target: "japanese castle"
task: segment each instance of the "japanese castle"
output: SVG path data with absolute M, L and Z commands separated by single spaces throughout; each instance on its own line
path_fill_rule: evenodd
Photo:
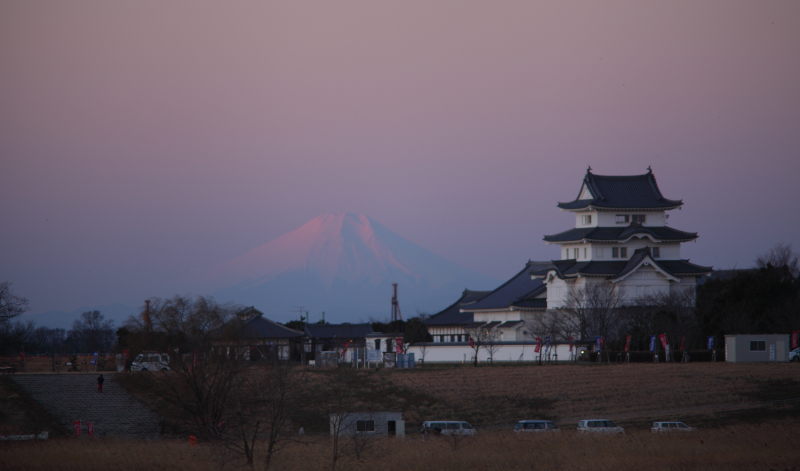
M 711 273 L 712 267 L 699 266 L 681 258 L 681 243 L 697 240 L 697 233 L 683 231 L 667 226 L 668 211 L 681 208 L 683 201 L 667 199 L 663 196 L 650 168 L 646 174 L 630 176 L 607 176 L 594 174 L 589 167 L 575 200 L 557 204 L 561 210 L 575 213 L 575 228 L 544 237 L 545 243 L 559 245 L 560 259 L 542 262 L 527 261 L 522 271 L 492 292 L 465 291 L 457 302 L 424 321 L 437 347 L 462 346 L 461 351 L 467 341 L 465 329 L 478 327 L 497 331 L 500 342 L 512 349 L 512 345 L 529 343 L 532 339 L 526 324 L 547 311 L 565 307 L 570 289 L 585 288 L 597 283 L 612 283 L 626 301 L 645 295 L 664 294 L 695 286 L 699 278 Z M 429 361 L 453 361 L 461 358 L 455 349 L 451 353 L 436 352 Z M 516 352 L 501 356 L 516 359 Z

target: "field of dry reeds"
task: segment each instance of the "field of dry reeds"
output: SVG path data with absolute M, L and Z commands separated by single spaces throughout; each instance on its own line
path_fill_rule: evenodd
M 792 419 L 754 425 L 740 424 L 682 434 L 653 434 L 647 431 L 634 431 L 623 436 L 593 436 L 579 435 L 571 429 L 558 434 L 517 436 L 511 431 L 481 431 L 476 437 L 456 442 L 444 437 L 430 438 L 382 439 L 371 442 L 359 457 L 347 456 L 340 459 L 335 469 L 397 471 L 420 470 L 444 471 L 451 470 L 608 470 L 796 470 L 800 464 L 800 446 L 796 446 L 800 422 Z M 190 445 L 187 440 L 135 441 L 59 439 L 42 442 L 12 443 L 0 444 L 0 470 L 70 471 L 209 470 L 240 469 L 242 462 L 210 445 Z M 271 469 L 290 471 L 331 469 L 330 439 L 321 435 L 310 443 L 293 445 L 274 456 Z M 256 454 L 256 468 L 262 468 L 262 458 Z
M 453 419 L 473 421 L 478 426 L 509 424 L 525 418 L 549 418 L 574 423 L 574 419 L 587 416 L 648 417 L 648 412 L 725 404 L 734 404 L 800 398 L 800 364 L 735 364 L 719 362 L 715 363 L 694 363 L 602 365 L 512 366 L 478 367 L 467 366 L 443 369 L 396 370 L 385 373 L 388 380 L 397 387 L 433 398 L 430 403 L 408 408 L 406 421 Z

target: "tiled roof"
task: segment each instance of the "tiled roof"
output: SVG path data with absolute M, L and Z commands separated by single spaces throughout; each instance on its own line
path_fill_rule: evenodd
M 284 326 L 261 316 L 255 316 L 243 322 L 244 324 L 242 334 L 244 338 L 287 338 L 304 337 L 304 333 Z
M 512 328 L 519 325 L 523 323 L 524 322 L 520 320 L 516 320 L 514 321 L 507 321 L 497 326 L 497 328 Z
M 229 321 L 224 328 L 215 330 L 209 333 L 212 338 L 220 338 L 227 329 L 231 328 L 239 332 L 242 337 L 247 338 L 257 338 L 261 339 L 278 338 L 293 338 L 305 336 L 303 332 L 295 330 L 279 324 L 263 317 L 263 313 L 251 306 L 243 309 L 236 314 L 236 317 Z
M 544 283 L 525 295 L 513 301 L 512 304 L 515 308 L 524 309 L 546 309 L 547 305 L 546 296 L 547 287 Z
M 305 324 L 305 332 L 308 337 L 315 339 L 337 338 L 341 339 L 350 338 L 365 338 L 367 334 L 374 333 L 370 323 L 363 324 Z
M 424 323 L 428 326 L 453 325 L 468 324 L 473 322 L 473 314 L 470 312 L 461 312 L 461 306 L 470 304 L 491 292 L 487 291 L 476 291 L 464 290 L 461 297 L 454 303 L 438 313 L 424 320 Z
M 667 209 L 679 207 L 683 204 L 681 200 L 671 200 L 664 198 L 659 189 L 651 171 L 643 175 L 623 176 L 606 176 L 593 174 L 588 170 L 583 182 L 595 198 L 591 199 L 576 200 L 564 203 L 558 203 L 558 207 L 567 210 L 576 210 L 585 209 L 591 206 L 601 209 Z
M 618 278 L 623 276 L 638 266 L 645 257 L 649 257 L 653 264 L 673 276 L 698 276 L 710 273 L 713 268 L 696 265 L 686 260 L 667 260 L 651 259 L 649 246 L 636 250 L 630 259 L 626 261 L 598 261 L 578 262 L 574 260 L 561 260 L 553 261 L 550 266 L 530 272 L 532 276 L 543 277 L 553 269 L 560 278 L 570 278 L 578 275 L 585 276 L 602 276 Z
M 578 228 L 571 229 L 557 234 L 545 236 L 544 239 L 547 242 L 569 242 L 586 240 L 590 242 L 611 242 L 625 241 L 634 236 L 644 236 L 649 235 L 656 241 L 681 242 L 695 240 L 697 237 L 697 233 L 684 232 L 667 226 L 649 227 L 634 223 L 630 225 L 622 227 L 600 227 Z
M 510 307 L 514 301 L 526 295 L 542 285 L 541 280 L 535 279 L 531 279 L 530 272 L 548 266 L 552 262 L 538 262 L 528 261 L 525 268 L 505 283 L 473 304 L 469 305 L 469 309 L 474 311 L 481 310 L 506 309 Z

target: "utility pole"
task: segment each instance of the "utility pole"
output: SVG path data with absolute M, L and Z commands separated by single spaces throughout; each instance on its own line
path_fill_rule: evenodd
M 398 300 L 397 295 L 397 289 L 398 283 L 392 283 L 393 288 L 392 307 L 392 314 L 391 318 L 392 322 L 397 321 L 401 321 L 402 319 Z

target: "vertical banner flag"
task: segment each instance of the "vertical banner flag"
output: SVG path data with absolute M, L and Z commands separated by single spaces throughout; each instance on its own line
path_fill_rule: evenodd
M 473 347 L 475 346 L 473 338 L 470 335 L 469 340 L 469 344 L 471 348 L 475 348 Z
M 21 351 L 20 356 L 21 362 L 25 363 L 25 356 L 24 351 L 25 350 Z
M 196 436 L 192 435 L 189 436 L 189 441 L 191 445 L 196 445 L 196 440 L 197 442 Z
M 600 336 L 597 336 L 596 339 L 596 349 L 598 352 L 601 351 L 602 345 Z
M 550 336 L 546 336 L 545 340 L 546 342 L 545 353 L 549 352 L 550 348 Z
M 714 336 L 708 336 L 708 340 L 707 345 L 708 350 L 713 350 L 714 348 Z
M 626 341 L 624 349 L 624 352 L 628 352 L 629 350 L 631 340 L 632 336 L 630 335 L 626 335 Z
M 655 352 L 656 344 L 656 338 L 653 334 L 650 338 L 650 352 Z
M 197 352 L 195 350 L 193 353 L 193 359 L 192 368 L 195 369 L 197 368 L 198 358 Z
M 667 337 L 666 334 L 660 334 L 659 336 L 659 340 L 660 340 L 663 347 L 666 350 L 668 347 Z
M 93 357 L 91 361 L 91 365 L 96 365 L 98 364 L 98 360 L 99 352 L 95 351 L 97 352 L 93 352 Z
M 685 341 L 685 335 L 681 337 L 680 351 L 684 351 Z
M 80 436 L 81 434 L 81 424 L 80 420 L 75 420 L 77 421 L 73 421 L 73 425 L 74 435 L 76 436 Z
M 574 347 L 574 337 L 569 337 L 569 351 L 572 352 Z
M 791 349 L 793 350 L 799 347 L 800 347 L 800 339 L 798 336 L 798 331 L 793 331 L 791 335 Z
M 94 431 L 92 422 L 89 422 L 87 425 L 87 434 L 89 438 L 93 437 L 93 433 Z
M 541 352 L 540 351 L 541 341 L 539 337 L 536 337 L 536 344 L 534 352 L 537 353 Z
M 347 351 L 350 344 L 351 343 L 347 342 L 344 345 L 343 352 L 342 350 L 342 355 L 344 355 Z
M 396 353 L 401 354 L 403 353 L 402 342 L 402 338 L 398 338 L 395 340 L 396 344 Z

